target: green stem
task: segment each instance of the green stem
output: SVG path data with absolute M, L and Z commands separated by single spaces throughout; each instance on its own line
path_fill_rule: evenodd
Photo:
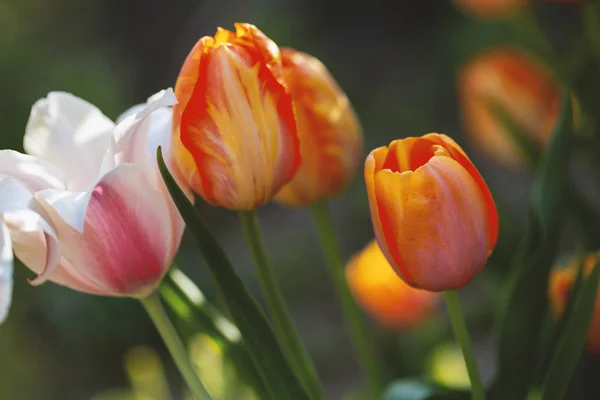
M 466 327 L 465 320 L 456 291 L 443 291 L 455 337 L 461 348 L 470 380 L 472 389 L 472 400 L 485 400 L 485 391 L 479 373 L 468 331 Z
M 370 398 L 376 399 L 380 397 L 384 385 L 381 368 L 380 360 L 377 354 L 373 339 L 369 337 L 369 333 L 366 325 L 347 285 L 344 272 L 345 264 L 336 236 L 333 222 L 327 205 L 324 201 L 313 206 L 312 210 L 323 251 L 325 256 L 335 291 L 342 308 L 346 323 L 352 337 L 355 349 L 367 379 L 369 390 Z
M 200 400 L 211 400 L 211 397 L 202 383 L 190 360 L 186 349 L 169 319 L 157 293 L 155 292 L 141 300 L 142 303 L 160 334 L 178 368 L 195 397 Z
M 284 299 L 277 283 L 264 246 L 257 216 L 255 211 L 240 211 L 240 218 L 245 237 L 254 262 L 261 287 L 266 303 L 269 315 L 273 323 L 276 335 L 296 375 L 301 381 L 312 399 L 324 399 L 323 389 L 313 364 L 304 347 L 285 305 Z
M 600 44 L 600 21 L 597 9 L 595 4 L 590 4 L 581 8 L 581 16 L 583 21 L 585 36 L 588 43 L 588 47 L 596 63 L 600 65 Z

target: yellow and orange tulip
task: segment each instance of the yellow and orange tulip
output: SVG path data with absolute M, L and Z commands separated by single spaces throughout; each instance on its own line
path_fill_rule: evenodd
M 550 275 L 548 292 L 550 303 L 551 312 L 555 319 L 559 319 L 564 312 L 580 266 L 580 258 L 574 258 L 565 266 L 560 266 L 552 271 Z M 588 332 L 586 346 L 587 350 L 596 353 L 600 353 L 600 295 L 595 300 L 593 317 Z M 586 256 L 583 261 L 583 266 L 585 269 L 586 274 L 590 274 L 598 259 L 598 254 L 593 253 Z
M 374 230 L 380 247 L 398 275 L 410 286 L 431 291 L 440 291 L 460 288 L 470 281 L 484 266 L 496 243 L 498 235 L 498 216 L 494 201 L 486 183 L 460 146 L 446 135 L 431 133 L 417 138 L 413 137 L 394 141 L 387 147 L 380 147 L 371 152 L 365 163 L 365 178 Z
M 276 44 L 253 25 L 236 23 L 236 33 L 220 28 L 214 37 L 204 37 L 199 40 L 186 58 L 176 82 L 175 93 L 179 103 L 173 109 L 173 148 L 180 172 L 189 186 L 208 203 L 236 210 L 251 210 L 267 202 L 296 174 L 301 159 L 295 119 L 291 98 L 284 78 L 280 52 Z
M 484 18 L 486 19 L 503 17 L 509 14 L 516 12 L 529 4 L 532 0 L 451 0 L 455 5 L 457 7 L 470 15 L 479 18 Z
M 498 161 L 508 166 L 519 168 L 526 164 L 523 152 L 499 116 L 490 107 L 492 102 L 503 109 L 511 120 L 533 144 L 541 148 L 547 143 L 560 114 L 560 92 L 558 84 L 548 69 L 523 51 L 510 48 L 497 48 L 481 54 L 464 65 L 459 73 L 458 86 L 463 124 L 468 137 L 472 142 Z
M 276 201 L 289 206 L 305 206 L 336 195 L 345 187 L 360 167 L 363 145 L 360 124 L 346 95 L 339 87 L 325 66 L 317 59 L 307 54 L 291 49 L 282 49 L 283 72 L 294 103 L 302 160 L 300 167 L 295 176 L 276 196 Z
M 425 321 L 433 315 L 440 298 L 439 294 L 413 288 L 404 283 L 396 274 L 382 252 L 376 240 L 372 240 L 365 248 L 350 259 L 346 269 L 346 279 L 356 301 L 378 322 L 382 325 L 394 329 L 409 329 Z

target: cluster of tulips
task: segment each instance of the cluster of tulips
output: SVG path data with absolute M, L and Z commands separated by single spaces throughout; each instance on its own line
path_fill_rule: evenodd
M 496 380 L 487 388 L 481 381 L 464 319 L 455 290 L 467 285 L 484 267 L 498 240 L 499 218 L 489 187 L 463 149 L 450 136 L 434 133 L 400 139 L 371 151 L 364 162 L 364 178 L 375 238 L 345 264 L 326 201 L 344 191 L 364 161 L 361 126 L 348 99 L 323 64 L 314 57 L 293 49 L 281 49 L 254 25 L 238 23 L 234 32 L 219 28 L 214 37 L 201 37 L 184 61 L 174 89 L 163 90 L 127 111 L 114 123 L 91 104 L 68 93 L 53 92 L 33 105 L 24 139 L 25 154 L 10 150 L 0 150 L 0 322 L 6 319 L 11 299 L 13 254 L 37 275 L 31 285 L 50 281 L 88 294 L 139 298 L 161 334 L 191 392 L 199 399 L 211 399 L 163 305 L 161 285 L 184 292 L 190 283 L 172 264 L 186 225 L 197 244 L 226 307 L 221 318 L 229 318 L 240 335 L 244 357 L 238 359 L 239 377 L 262 399 L 324 399 L 322 384 L 291 320 L 261 238 L 255 210 L 271 200 L 288 207 L 306 207 L 312 210 L 335 290 L 366 378 L 365 399 L 491 398 L 516 400 L 525 398 L 562 399 L 583 348 L 600 351 L 600 302 L 595 306 L 599 270 L 594 253 L 572 258 L 568 267 L 552 270 L 568 192 L 574 192 L 564 168 L 584 116 L 580 99 L 553 67 L 526 50 L 505 46 L 484 50 L 462 66 L 457 78 L 466 138 L 508 168 L 534 168 L 530 231 L 516 255 L 499 318 Z M 424 381 L 400 381 L 386 390 L 376 348 L 356 304 L 380 323 L 395 329 L 409 329 L 431 316 L 441 296 L 445 297 L 454 333 L 463 355 L 471 383 L 470 391 L 455 391 Z M 266 313 L 253 298 L 194 207 L 195 194 L 211 205 L 238 211 L 265 300 Z M 500 18 L 526 11 L 527 1 L 453 1 L 471 15 Z M 553 339 L 539 349 L 548 307 L 554 315 Z M 596 250 L 594 239 L 585 241 L 585 250 Z

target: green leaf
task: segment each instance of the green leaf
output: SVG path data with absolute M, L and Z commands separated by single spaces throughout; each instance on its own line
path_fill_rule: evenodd
M 458 391 L 449 389 L 434 383 L 414 378 L 416 379 L 404 379 L 396 381 L 390 384 L 384 393 L 383 400 L 468 400 L 471 396 L 469 391 Z
M 233 320 L 240 331 L 249 351 L 254 364 L 260 372 L 262 381 L 266 383 L 272 399 L 308 400 L 309 397 L 293 373 L 283 354 L 280 346 L 267 319 L 257 302 L 250 294 L 230 262 L 226 254 L 207 227 L 194 206 L 179 187 L 166 166 L 159 146 L 157 153 L 157 159 L 160 171 L 164 181 L 196 244 L 206 261 L 210 272 L 219 290 Z
M 554 261 L 559 238 L 567 187 L 567 169 L 572 137 L 572 108 L 570 91 L 565 89 L 563 93 L 563 98 L 561 115 L 547 148 L 542 156 L 536 172 L 536 177 L 532 191 L 530 229 L 514 260 L 510 278 L 507 284 L 506 297 L 500 311 L 498 335 L 498 364 L 496 381 L 492 391 L 492 399 L 524 399 L 535 375 L 537 355 L 543 322 L 547 309 L 547 286 L 549 273 Z
M 565 313 L 566 323 L 553 356 L 543 389 L 542 400 L 560 400 L 564 398 L 579 360 L 586 341 L 588 331 L 593 315 L 600 274 L 600 261 L 597 261 L 592 274 L 584 280 L 578 293 L 572 295 L 577 296 L 573 304 L 572 313 Z
M 235 369 L 237 377 L 244 383 L 253 388 L 260 398 L 268 398 L 268 392 L 241 338 L 241 334 L 236 326 L 214 306 L 207 301 L 198 287 L 184 274 L 177 268 L 173 267 L 159 288 L 160 293 L 170 311 L 177 316 L 180 324 L 184 324 L 187 330 L 195 334 L 202 333 L 211 337 L 221 350 L 224 358 L 228 360 Z

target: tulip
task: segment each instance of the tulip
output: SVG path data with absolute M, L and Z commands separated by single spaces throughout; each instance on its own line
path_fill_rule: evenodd
M 373 225 L 377 240 L 384 254 L 398 275 L 410 286 L 431 291 L 440 291 L 460 288 L 470 281 L 482 268 L 495 245 L 498 234 L 498 216 L 492 196 L 484 180 L 461 148 L 446 135 L 431 133 L 418 138 L 413 137 L 391 142 L 390 146 L 377 148 L 370 153 L 365 164 L 365 177 Z
M 454 4 L 457 7 L 470 15 L 478 18 L 487 19 L 503 17 L 516 12 L 522 9 L 529 4 L 532 0 L 451 0 Z
M 251 210 L 269 201 L 295 174 L 300 164 L 299 143 L 291 98 L 284 77 L 280 52 L 276 44 L 253 25 L 237 23 L 235 33 L 219 28 L 214 37 L 203 37 L 196 44 L 184 62 L 177 80 L 175 93 L 180 103 L 173 108 L 173 148 L 178 167 L 186 183 L 208 203 L 234 210 Z
M 26 266 L 39 275 L 31 283 L 37 285 L 49 280 L 81 292 L 100 295 L 143 298 L 154 290 L 170 266 L 182 236 L 183 223 L 162 182 L 155 159 L 156 149 L 161 144 L 168 161 L 170 152 L 171 108 L 166 108 L 176 102 L 172 90 L 160 92 L 147 103 L 116 126 L 94 106 L 70 94 L 55 92 L 34 104 L 26 129 L 24 147 L 29 155 L 7 150 L 0 151 L 0 230 L 2 237 L 0 244 L 0 301 L 6 306 L 10 292 L 10 271 L 12 267 L 12 251 Z
M 346 270 L 346 279 L 357 302 L 382 325 L 394 329 L 409 329 L 416 326 L 430 318 L 434 313 L 439 300 L 439 294 L 413 288 L 404 283 L 396 274 L 380 249 L 376 240 L 371 240 L 364 249 L 352 257 L 348 263 Z
M 474 58 L 461 68 L 458 80 L 458 86 L 463 124 L 469 139 L 495 159 L 505 165 L 515 168 L 524 167 L 526 159 L 522 149 L 494 107 L 501 107 L 505 114 L 535 148 L 543 148 L 547 143 L 560 114 L 560 89 L 551 72 L 522 51 L 508 48 L 495 48 Z
M 564 312 L 581 263 L 579 258 L 573 257 L 567 265 L 562 265 L 551 271 L 549 282 L 548 294 L 550 303 L 550 307 L 553 317 L 558 321 Z M 597 296 L 594 306 L 594 310 L 587 336 L 586 345 L 586 349 L 595 353 L 600 353 L 600 296 Z M 583 260 L 583 266 L 586 274 L 590 274 L 598 260 L 598 254 L 588 254 Z
M 276 201 L 289 206 L 306 206 L 334 196 L 344 189 L 359 168 L 363 149 L 362 137 L 359 122 L 346 95 L 339 87 L 325 66 L 317 59 L 304 53 L 291 49 L 281 49 L 284 76 L 289 88 L 295 107 L 302 162 L 295 176 L 276 196 Z

